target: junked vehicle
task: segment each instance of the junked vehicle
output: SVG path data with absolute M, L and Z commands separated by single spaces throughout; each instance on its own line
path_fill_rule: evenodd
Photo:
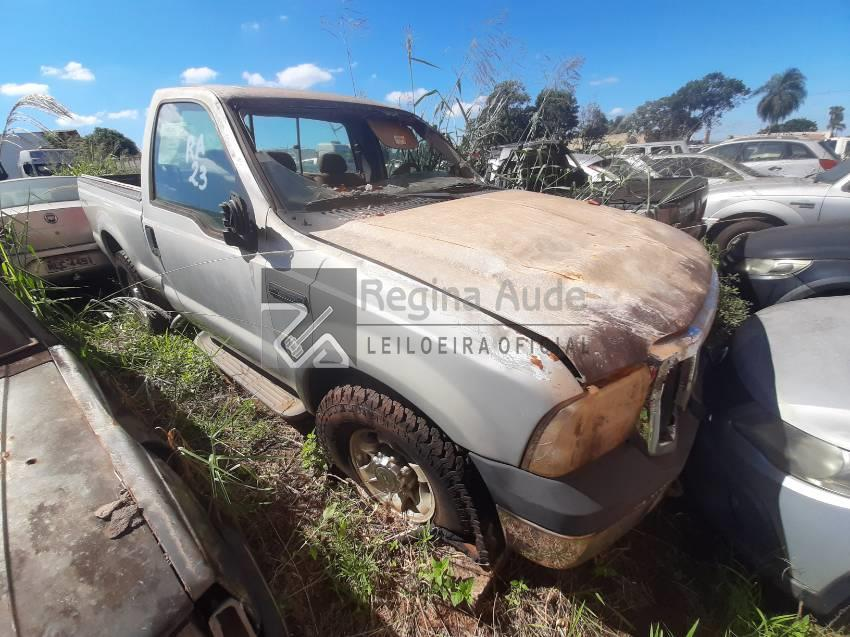
M 89 274 L 95 271 L 110 267 L 110 263 L 93 238 L 89 224 L 79 200 L 76 176 L 56 176 L 13 179 L 0 183 L 0 230 L 6 249 L 19 265 L 31 273 L 48 280 L 53 280 Z
M 832 168 L 841 160 L 823 141 L 815 141 L 783 137 L 761 137 L 737 138 L 714 145 L 702 150 L 701 154 L 713 155 L 730 161 L 739 163 L 765 176 L 772 177 L 807 177 Z
M 484 179 L 489 183 L 501 188 L 518 188 L 551 194 L 565 194 L 569 196 L 579 187 L 588 182 L 584 166 L 588 161 L 588 155 L 580 158 L 569 149 L 566 143 L 559 140 L 535 140 L 528 142 L 504 145 L 491 150 Z
M 761 174 L 741 164 L 725 160 L 719 157 L 706 154 L 674 154 L 661 156 L 643 158 L 654 174 L 665 177 L 702 177 L 707 179 L 710 186 L 729 182 L 760 178 Z
M 638 155 L 636 156 L 651 155 L 685 154 L 689 152 L 687 143 L 684 141 L 660 141 L 658 142 L 636 143 L 626 144 L 623 148 L 621 154 L 625 156 Z
M 21 175 L 25 175 L 29 177 L 44 176 L 49 176 L 54 175 L 56 170 L 61 167 L 69 165 L 73 162 L 74 151 L 67 149 L 58 149 L 43 148 L 39 149 L 31 149 L 21 150 L 18 157 L 18 166 Z
M 712 323 L 717 301 L 717 277 L 701 244 L 664 224 L 588 203 L 531 192 L 496 190 L 484 183 L 438 132 L 409 112 L 364 99 L 276 89 L 203 86 L 157 90 L 148 111 L 140 187 L 94 177 L 80 177 L 80 195 L 97 241 L 138 293 L 168 304 L 204 331 L 196 339 L 231 376 L 288 419 L 315 414 L 316 432 L 332 461 L 379 501 L 416 523 L 432 522 L 450 540 L 485 562 L 506 543 L 541 565 L 564 568 L 583 562 L 615 541 L 655 505 L 682 467 L 696 431 L 688 400 L 696 371 L 696 355 Z M 339 153 L 325 153 L 320 174 L 309 174 L 285 148 L 312 148 L 333 139 L 352 148 L 356 173 Z M 536 291 L 552 295 L 525 303 Z
M 702 236 L 703 228 L 701 219 L 707 190 L 705 180 L 689 178 L 666 178 L 652 171 L 641 158 L 631 156 L 606 158 L 597 155 L 572 153 L 563 141 L 538 141 L 502 146 L 492 151 L 485 179 L 496 186 L 506 188 L 518 188 L 589 201 L 640 214 L 680 229 L 696 237 Z
M 169 636 L 210 635 L 275 636 L 287 634 L 270 592 L 238 532 L 222 523 L 213 524 L 182 480 L 151 447 L 144 447 L 115 421 L 94 378 L 67 348 L 60 344 L 4 286 L 0 285 L 0 352 L 3 374 L 2 455 L 3 585 L 0 589 L 0 623 L 13 635 L 108 635 Z
M 833 137 L 828 139 L 824 140 L 824 144 L 832 150 L 836 155 L 838 157 L 842 159 L 850 159 L 850 137 Z
M 850 160 L 846 160 L 829 170 L 818 174 L 812 179 L 793 179 L 785 178 L 749 180 L 716 186 L 710 189 L 704 216 L 708 238 L 716 243 L 723 250 L 727 249 L 736 241 L 750 233 L 772 227 L 838 221 L 850 221 Z
M 754 566 L 770 574 L 807 607 L 828 620 L 846 625 L 850 619 L 850 526 L 850 405 L 847 388 L 850 378 L 847 361 L 850 356 L 850 296 L 787 302 L 761 310 L 736 331 L 728 357 L 716 374 L 716 386 L 708 385 L 706 399 L 708 419 L 701 424 L 697 442 L 685 473 L 686 483 L 709 518 Z
M 850 295 L 850 219 L 848 221 L 780 227 L 753 233 L 736 242 L 722 257 L 722 267 L 725 272 L 737 275 L 742 296 L 758 309 L 777 303 L 822 296 Z

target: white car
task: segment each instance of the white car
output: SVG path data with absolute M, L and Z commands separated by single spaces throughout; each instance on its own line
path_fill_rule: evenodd
M 644 160 L 654 173 L 661 177 L 705 177 L 711 186 L 734 181 L 739 181 L 760 178 L 764 176 L 747 166 L 706 154 L 675 154 L 652 157 L 645 157 Z
M 626 144 L 623 149 L 621 155 L 663 155 L 688 153 L 688 144 L 684 141 L 662 141 L 656 142 Z
M 707 148 L 700 153 L 716 156 L 726 160 L 742 164 L 765 176 L 780 177 L 807 177 L 832 168 L 838 164 L 839 157 L 823 142 L 791 138 L 773 137 L 761 137 L 759 138 L 733 139 Z
M 821 173 L 812 179 L 765 178 L 714 186 L 709 189 L 703 220 L 706 226 L 708 238 L 724 250 L 730 248 L 734 243 L 747 234 L 772 227 L 829 222 L 850 221 L 850 160 L 845 160 L 833 169 Z

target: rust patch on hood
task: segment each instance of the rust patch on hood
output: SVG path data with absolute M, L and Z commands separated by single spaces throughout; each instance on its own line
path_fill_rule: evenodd
M 712 269 L 708 255 L 701 244 L 678 230 L 631 213 L 554 196 L 521 191 L 498 191 L 396 212 L 383 216 L 316 224 L 310 232 L 318 238 L 415 277 L 442 290 L 478 289 L 478 307 L 511 323 L 522 326 L 557 344 L 589 383 L 605 377 L 611 372 L 646 361 L 649 346 L 661 338 L 684 331 L 702 306 L 711 284 Z M 559 285 L 582 295 L 584 303 L 554 310 L 541 305 L 519 306 L 503 302 L 505 285 L 514 286 L 521 299 L 523 290 L 550 289 Z

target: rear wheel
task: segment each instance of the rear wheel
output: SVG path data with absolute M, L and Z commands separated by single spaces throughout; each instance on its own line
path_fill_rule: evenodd
M 491 552 L 500 542 L 493 507 L 471 462 L 464 451 L 412 407 L 374 390 L 354 384 L 333 388 L 322 400 L 316 414 L 316 434 L 326 450 L 331 462 L 360 484 L 373 498 L 413 523 L 431 523 L 447 532 L 447 539 L 454 540 L 481 561 L 487 562 Z
M 732 222 L 724 225 L 723 229 L 718 232 L 714 239 L 714 243 L 717 244 L 721 251 L 727 251 L 738 241 L 750 233 L 774 227 L 774 225 L 765 221 L 753 219 Z
M 152 332 L 158 334 L 165 332 L 168 328 L 170 323 L 169 313 L 156 304 L 150 291 L 145 285 L 141 277 L 127 254 L 124 250 L 120 250 L 114 254 L 113 261 L 118 281 L 122 289 L 120 294 L 128 298 L 130 307 L 142 323 Z

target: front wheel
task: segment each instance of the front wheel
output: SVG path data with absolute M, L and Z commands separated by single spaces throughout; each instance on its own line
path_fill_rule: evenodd
M 720 230 L 715 237 L 714 242 L 718 246 L 721 251 L 728 251 L 738 241 L 750 233 L 770 228 L 775 226 L 765 221 L 753 219 L 747 219 L 729 223 Z
M 332 463 L 361 485 L 370 496 L 409 521 L 422 524 L 428 522 L 449 532 L 447 536 L 462 544 L 473 543 L 479 561 L 488 561 L 488 555 L 500 536 L 492 525 L 496 524 L 492 505 L 471 462 L 462 450 L 412 407 L 371 389 L 354 385 L 333 388 L 322 400 L 316 414 L 316 433 Z

